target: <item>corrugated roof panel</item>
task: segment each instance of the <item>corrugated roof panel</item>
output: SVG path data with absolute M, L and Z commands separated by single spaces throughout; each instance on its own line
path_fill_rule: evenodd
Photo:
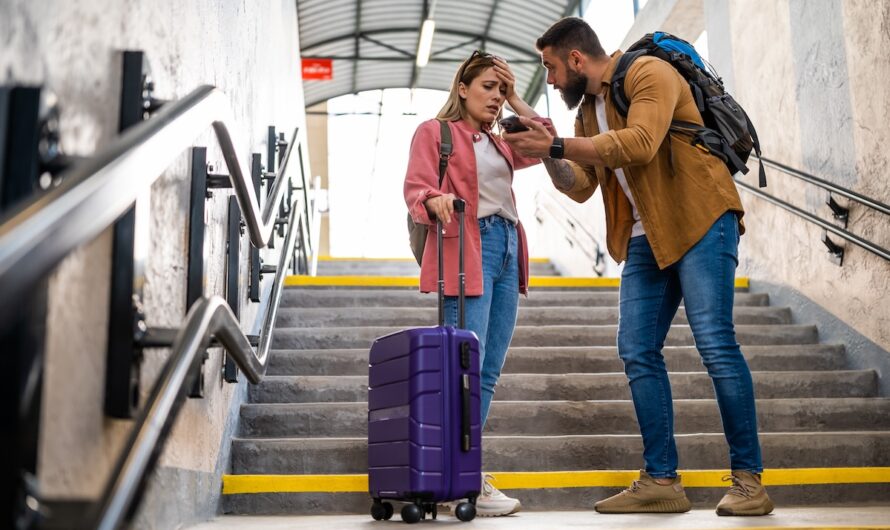
M 415 27 L 419 29 L 422 16 L 422 2 L 394 2 L 390 0 L 370 0 L 362 2 L 362 31 L 370 31 L 398 27 Z
M 439 1 L 436 5 L 434 17 L 438 26 L 457 29 L 462 31 L 480 35 L 484 29 L 492 8 L 492 2 L 443 2 Z
M 456 72 L 459 67 L 459 63 L 430 63 L 418 73 L 418 87 L 440 90 L 448 90 Z
M 298 0 L 301 53 L 305 56 L 352 57 L 355 53 L 355 39 L 357 6 L 361 5 L 360 32 L 368 37 L 360 39 L 359 58 L 358 69 L 353 68 L 353 61 L 334 60 L 334 81 L 304 81 L 307 105 L 356 90 L 405 87 L 410 86 L 414 61 L 405 54 L 415 54 L 422 19 L 422 3 L 391 0 Z M 540 68 L 534 42 L 543 31 L 564 14 L 568 2 L 574 4 L 576 0 L 438 0 L 432 15 L 437 22 L 432 59 L 428 65 L 418 71 L 415 86 L 446 91 L 460 62 L 481 46 L 485 26 L 495 9 L 486 41 L 486 50 L 511 60 L 517 80 L 517 91 L 524 94 L 536 71 Z M 353 81 L 353 71 L 358 71 L 358 78 Z

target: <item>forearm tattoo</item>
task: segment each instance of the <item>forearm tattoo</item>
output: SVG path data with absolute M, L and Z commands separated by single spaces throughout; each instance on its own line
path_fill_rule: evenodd
M 559 191 L 569 191 L 574 186 L 575 176 L 574 172 L 569 164 L 565 160 L 549 158 L 544 158 L 543 162 L 554 185 Z

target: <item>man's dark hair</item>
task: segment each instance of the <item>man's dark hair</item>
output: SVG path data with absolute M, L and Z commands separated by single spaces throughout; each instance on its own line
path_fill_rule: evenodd
M 536 42 L 536 47 L 540 52 L 546 47 L 551 47 L 561 56 L 565 57 L 571 49 L 576 49 L 592 57 L 600 57 L 606 54 L 595 32 L 583 19 L 575 17 L 568 17 L 555 22 Z

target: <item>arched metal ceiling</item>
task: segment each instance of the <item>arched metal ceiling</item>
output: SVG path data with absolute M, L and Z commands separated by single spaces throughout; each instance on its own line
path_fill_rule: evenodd
M 301 55 L 303 59 L 320 58 L 333 59 L 333 80 L 303 80 L 306 107 L 334 97 L 367 90 L 390 88 L 423 88 L 447 90 L 460 63 L 477 48 L 507 58 L 517 78 L 517 89 L 531 104 L 543 87 L 541 62 L 533 43 L 553 22 L 565 16 L 577 14 L 590 0 L 419 0 L 297 0 Z M 422 68 L 414 66 L 421 25 L 426 18 L 434 18 L 436 25 L 429 64 Z

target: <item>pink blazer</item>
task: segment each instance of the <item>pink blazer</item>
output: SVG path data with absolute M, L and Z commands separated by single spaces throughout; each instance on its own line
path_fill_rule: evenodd
M 473 137 L 477 132 L 463 120 L 449 122 L 452 138 L 453 148 L 441 189 L 437 188 L 439 151 L 441 132 L 438 120 L 432 119 L 421 124 L 417 129 L 413 138 L 404 186 L 404 198 L 414 222 L 435 225 L 435 218 L 430 218 L 424 204 L 427 199 L 449 193 L 466 201 L 465 252 L 466 296 L 478 296 L 483 294 L 481 255 L 481 240 L 477 221 L 478 193 L 478 182 Z M 456 213 L 449 224 L 444 227 L 444 247 L 445 293 L 449 296 L 458 296 L 458 218 Z M 421 267 L 420 292 L 433 292 L 437 291 L 438 259 L 435 229 L 429 231 Z M 494 144 L 510 166 L 512 172 L 539 163 L 541 159 L 524 157 L 514 152 L 510 145 L 486 130 L 481 134 L 488 134 Z M 529 272 L 527 243 L 523 227 L 520 222 L 518 226 L 519 242 L 519 293 L 527 294 Z

